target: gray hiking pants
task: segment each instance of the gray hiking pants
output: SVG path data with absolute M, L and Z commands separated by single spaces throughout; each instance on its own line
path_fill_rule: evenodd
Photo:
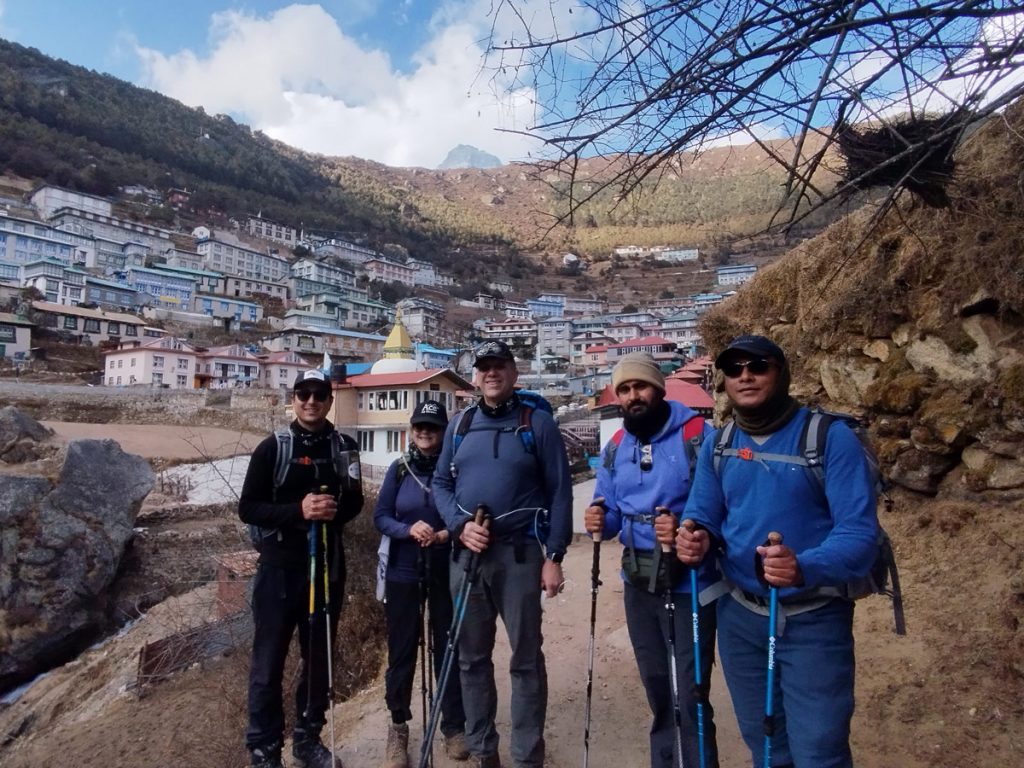
M 459 664 L 466 721 L 466 736 L 470 752 L 477 757 L 498 753 L 499 738 L 495 726 L 497 698 L 492 657 L 498 617 L 502 619 L 510 644 L 511 712 L 510 751 L 516 768 L 540 768 L 544 764 L 545 748 L 543 733 L 547 700 L 547 676 L 542 649 L 540 579 L 544 556 L 537 545 L 527 540 L 522 548 L 522 563 L 515 562 L 515 548 L 511 542 L 496 541 L 478 558 L 479 572 L 469 597 L 459 640 Z M 456 598 L 465 576 L 465 564 L 470 552 L 463 550 L 451 571 L 451 588 Z

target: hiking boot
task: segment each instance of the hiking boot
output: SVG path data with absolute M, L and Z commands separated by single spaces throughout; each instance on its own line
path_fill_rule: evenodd
M 283 768 L 283 764 L 281 759 L 280 744 L 273 747 L 255 748 L 250 751 L 251 768 Z
M 407 723 L 397 724 L 391 723 L 388 732 L 384 768 L 409 768 L 408 744 L 409 738 L 409 727 Z
M 451 734 L 444 735 L 444 746 L 446 755 L 451 759 L 458 761 L 462 761 L 468 759 L 470 755 L 469 749 L 463 731 L 458 731 Z
M 333 756 L 317 737 L 313 739 L 293 742 L 292 751 L 294 768 L 342 768 L 342 764 L 339 758 Z
M 481 756 L 472 756 L 469 764 L 470 768 L 501 768 L 500 758 L 497 753 Z

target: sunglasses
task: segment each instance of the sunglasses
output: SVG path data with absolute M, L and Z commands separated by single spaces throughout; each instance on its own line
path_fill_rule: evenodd
M 745 368 L 753 375 L 762 375 L 775 365 L 774 361 L 764 358 L 758 358 L 742 362 L 738 361 L 725 363 L 721 366 L 722 373 L 728 378 L 739 378 Z
M 294 390 L 294 397 L 298 399 L 301 402 L 307 402 L 311 397 L 318 402 L 325 402 L 331 394 L 327 391 L 322 389 L 301 389 L 297 390 Z

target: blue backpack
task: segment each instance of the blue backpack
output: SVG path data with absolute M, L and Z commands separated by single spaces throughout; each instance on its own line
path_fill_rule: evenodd
M 743 460 L 767 459 L 806 467 L 823 495 L 825 486 L 825 458 L 827 433 L 831 424 L 838 420 L 847 425 L 858 439 L 873 479 L 877 495 L 885 500 L 886 507 L 890 509 L 892 501 L 887 492 L 888 487 L 868 431 L 860 420 L 851 415 L 814 408 L 810 410 L 801 432 L 797 455 L 782 455 L 732 448 L 736 425 L 733 420 L 728 421 L 719 432 L 714 448 L 713 465 L 716 476 L 721 477 L 722 461 L 731 457 Z M 879 524 L 876 555 L 870 570 L 866 576 L 838 588 L 823 588 L 823 593 L 830 591 L 845 599 L 856 600 L 871 594 L 881 594 L 890 598 L 893 604 L 895 632 L 900 635 L 906 635 L 905 618 L 899 576 L 891 540 L 885 530 Z

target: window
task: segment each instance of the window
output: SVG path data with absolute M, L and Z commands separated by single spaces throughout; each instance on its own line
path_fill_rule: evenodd
M 122 377 L 117 375 L 116 380 L 117 385 L 121 385 L 122 383 Z
M 153 373 L 153 384 L 158 386 L 162 386 L 163 382 L 163 373 Z
M 63 321 L 63 328 L 67 330 L 78 330 L 78 321 L 76 317 L 70 316 L 64 316 Z
M 180 370 L 187 370 L 189 366 L 189 362 L 188 358 L 177 358 L 177 368 Z
M 177 375 L 177 387 L 187 387 L 187 375 Z
M 108 377 L 107 382 L 108 386 L 113 386 L 115 382 L 114 377 Z
M 125 336 L 137 336 L 138 330 L 136 326 L 132 325 L 125 325 Z
M 153 368 L 162 368 L 164 364 L 164 356 L 155 355 L 153 358 Z
M 96 319 L 90 319 L 88 318 L 84 320 L 84 331 L 90 333 L 100 333 L 100 321 Z
M 112 369 L 115 367 L 115 360 L 113 359 L 112 358 L 109 362 L 109 368 Z
M 357 439 L 360 451 L 367 452 L 372 452 L 374 449 L 374 432 L 359 430 L 357 433 Z
M 123 369 L 123 359 L 118 359 L 117 364 L 117 368 L 121 369 L 122 367 Z

